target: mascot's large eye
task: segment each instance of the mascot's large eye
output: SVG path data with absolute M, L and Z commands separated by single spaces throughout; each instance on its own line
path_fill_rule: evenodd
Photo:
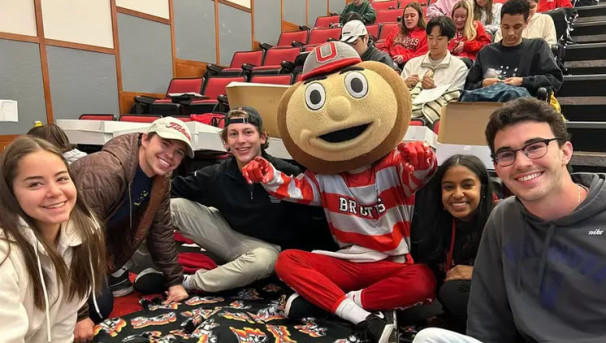
M 349 94 L 355 98 L 361 98 L 365 96 L 368 92 L 368 84 L 367 80 L 363 74 L 359 72 L 351 72 L 346 74 L 345 79 L 344 77 L 345 87 Z
M 319 110 L 324 105 L 326 98 L 326 93 L 324 87 L 319 83 L 312 83 L 307 86 L 305 93 L 305 98 L 306 104 L 310 110 Z

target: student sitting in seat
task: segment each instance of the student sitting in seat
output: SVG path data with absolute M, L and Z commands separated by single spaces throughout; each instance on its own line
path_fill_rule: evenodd
M 479 21 L 484 25 L 486 32 L 494 36 L 494 35 L 500 28 L 500 11 L 502 7 L 502 3 L 494 3 L 493 0 L 474 0 L 473 13 L 474 11 L 474 20 Z
M 425 30 L 426 26 L 421 6 L 416 2 L 411 2 L 404 8 L 401 22 L 389 34 L 386 38 L 385 43 L 381 50 L 389 53 L 392 58 L 399 66 L 403 66 L 406 62 L 415 57 L 425 54 L 427 51 L 427 40 Z
M 430 20 L 426 28 L 429 53 L 416 57 L 410 60 L 405 66 L 401 76 L 410 90 L 414 100 L 422 90 L 428 90 L 441 86 L 448 85 L 439 98 L 430 102 L 419 104 L 413 104 L 412 118 L 422 118 L 430 124 L 440 118 L 441 107 L 447 103 L 458 99 L 460 91 L 463 87 L 468 70 L 464 62 L 450 54 L 448 46 L 455 33 L 455 26 L 451 18 L 442 16 Z
M 415 259 L 428 264 L 436 274 L 439 286 L 438 298 L 457 331 L 464 333 L 467 319 L 467 308 L 474 262 L 486 221 L 494 206 L 493 191 L 488 172 L 480 159 L 471 155 L 454 155 L 444 161 L 431 181 L 418 195 L 415 210 L 415 218 L 412 223 L 413 245 L 417 241 L 413 249 Z M 415 239 L 416 234 L 423 239 Z
M 340 16 L 340 23 L 345 25 L 346 21 L 347 14 L 354 12 L 360 15 L 361 21 L 365 24 L 371 24 L 375 22 L 376 18 L 376 13 L 369 1 L 365 0 L 354 0 L 345 7 Z
M 477 55 L 476 60 L 468 75 L 465 89 L 476 89 L 489 86 L 501 82 L 508 85 L 525 87 L 533 96 L 540 87 L 548 87 L 555 91 L 559 90 L 563 82 L 563 75 L 556 63 L 548 43 L 543 39 L 529 39 L 523 38 L 523 31 L 527 25 L 530 12 L 530 6 L 527 0 L 510 0 L 503 5 L 501 13 L 501 32 L 503 36 L 502 40 L 484 47 Z
M 348 44 L 356 50 L 363 62 L 364 61 L 377 61 L 385 64 L 392 68 L 395 67 L 394 63 L 388 53 L 378 50 L 372 43 L 370 37 L 364 24 L 358 20 L 351 20 L 344 25 L 342 29 L 342 36 L 340 41 Z
M 551 45 L 557 44 L 557 39 L 555 25 L 553 19 L 548 14 L 537 13 L 538 0 L 529 0 L 530 9 L 528 23 L 522 34 L 522 38 L 541 38 Z M 497 42 L 502 39 L 502 34 L 501 30 L 497 30 L 494 41 Z
M 491 38 L 486 32 L 481 22 L 474 20 L 473 8 L 471 4 L 468 0 L 461 0 L 453 6 L 452 17 L 456 28 L 456 32 L 454 37 L 449 44 L 449 49 L 453 55 L 462 58 L 467 58 L 473 61 L 478 51 L 483 47 L 491 43 Z

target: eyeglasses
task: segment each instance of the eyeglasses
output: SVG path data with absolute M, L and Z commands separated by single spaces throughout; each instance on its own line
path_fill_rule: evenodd
M 505 167 L 513 165 L 516 160 L 517 154 L 518 151 L 522 151 L 525 156 L 530 159 L 537 159 L 541 158 L 546 155 L 548 150 L 548 146 L 550 142 L 556 140 L 560 140 L 560 138 L 555 138 L 545 139 L 529 143 L 519 149 L 505 150 L 496 153 L 492 155 L 493 160 L 497 165 L 501 167 Z

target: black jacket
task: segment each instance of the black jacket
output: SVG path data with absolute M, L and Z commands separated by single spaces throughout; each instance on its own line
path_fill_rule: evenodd
M 375 61 L 383 63 L 387 65 L 391 68 L 394 68 L 394 63 L 392 59 L 388 53 L 381 51 L 374 46 L 370 44 L 367 49 L 360 57 L 362 61 Z
M 254 237 L 273 244 L 280 245 L 283 249 L 294 248 L 309 250 L 315 248 L 334 248 L 334 243 L 330 237 L 324 213 L 320 208 L 286 202 L 270 196 L 260 184 L 249 185 L 241 174 L 234 157 L 231 157 L 219 164 L 202 168 L 184 177 L 182 176 L 173 179 L 171 193 L 173 198 L 185 198 L 199 203 L 203 205 L 217 208 L 228 222 L 232 229 L 248 236 Z M 263 153 L 263 156 L 279 170 L 290 175 L 298 175 L 301 171 L 298 167 L 286 162 Z

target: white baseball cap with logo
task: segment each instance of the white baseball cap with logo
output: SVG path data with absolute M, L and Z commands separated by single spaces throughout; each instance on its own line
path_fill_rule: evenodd
M 177 140 L 181 141 L 185 143 L 188 151 L 187 152 L 188 156 L 192 158 L 194 157 L 194 151 L 193 151 L 191 134 L 186 124 L 182 121 L 176 118 L 172 117 L 164 117 L 154 121 L 148 129 L 147 132 L 148 134 L 154 132 L 163 139 Z
M 351 20 L 344 25 L 342 29 L 342 36 L 340 40 L 341 41 L 349 44 L 354 42 L 358 37 L 363 36 L 368 34 L 367 30 L 365 26 L 361 21 L 357 20 Z

